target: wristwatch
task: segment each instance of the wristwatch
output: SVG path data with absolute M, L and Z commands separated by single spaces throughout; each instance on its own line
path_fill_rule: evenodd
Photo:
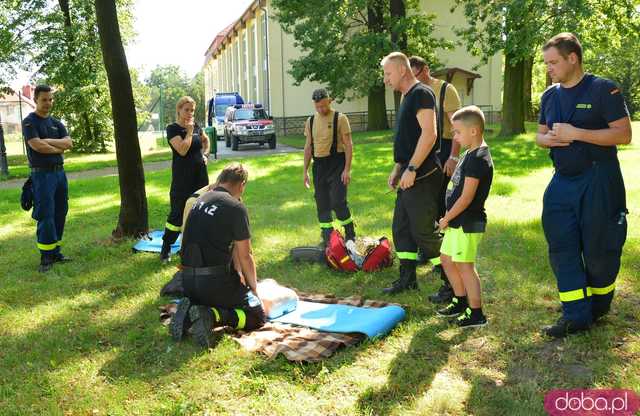
M 414 172 L 416 171 L 416 167 L 413 165 L 408 165 L 407 170 L 410 172 Z
M 449 159 L 454 160 L 456 162 L 458 162 L 459 161 L 459 157 L 455 156 L 450 156 Z

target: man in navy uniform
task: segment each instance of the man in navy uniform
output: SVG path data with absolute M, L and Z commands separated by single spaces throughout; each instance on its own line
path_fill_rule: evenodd
M 537 139 L 538 146 L 549 149 L 555 172 L 544 195 L 542 222 L 549 249 L 549 259 L 556 278 L 564 315 L 555 324 L 544 328 L 545 335 L 557 338 L 589 329 L 592 323 L 608 313 L 613 297 L 616 279 L 620 266 L 620 259 L 627 232 L 625 189 L 615 146 L 630 143 L 632 134 L 629 114 L 620 89 L 611 81 L 584 73 L 582 66 L 582 48 L 578 39 L 571 33 L 562 33 L 555 36 L 544 45 L 543 52 L 549 75 L 556 84 L 547 89 L 542 97 Z
M 31 170 L 34 204 L 32 216 L 37 222 L 37 245 L 41 253 L 40 272 L 45 272 L 51 269 L 54 263 L 69 261 L 61 252 L 62 241 L 66 217 L 68 210 L 68 187 L 67 180 L 63 167 L 63 153 L 71 148 L 73 143 L 63 123 L 50 116 L 53 103 L 53 95 L 51 87 L 44 85 L 40 85 L 35 88 L 34 97 L 36 104 L 35 112 L 30 113 L 22 122 L 23 135 L 27 145 L 27 154 Z

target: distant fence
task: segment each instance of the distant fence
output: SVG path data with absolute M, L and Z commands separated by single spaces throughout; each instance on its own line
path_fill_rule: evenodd
M 277 135 L 300 135 L 304 134 L 304 126 L 306 121 L 309 116 L 298 116 L 296 117 L 274 118 L 275 129 Z M 346 114 L 349 120 L 351 128 L 354 132 L 366 131 L 368 124 L 368 112 L 350 112 Z M 489 104 L 484 106 L 479 106 L 485 114 L 485 119 L 488 124 L 496 124 L 501 122 L 501 111 L 494 110 Z M 387 110 L 387 119 L 389 128 L 393 128 L 396 117 L 395 110 Z

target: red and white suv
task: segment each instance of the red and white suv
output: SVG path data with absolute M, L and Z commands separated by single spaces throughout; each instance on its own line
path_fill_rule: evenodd
M 262 145 L 268 143 L 270 149 L 276 149 L 276 136 L 272 117 L 267 116 L 266 112 L 261 104 L 239 104 L 229 108 L 225 117 L 224 132 L 226 147 L 231 147 L 234 151 L 238 150 L 239 144 L 254 143 L 258 143 Z

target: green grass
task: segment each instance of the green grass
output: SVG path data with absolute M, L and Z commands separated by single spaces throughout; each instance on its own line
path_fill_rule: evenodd
M 489 139 L 496 166 L 495 183 L 487 205 L 490 222 L 478 260 L 490 326 L 470 333 L 451 328 L 434 316 L 434 308 L 426 298 L 439 285 L 424 266 L 419 269 L 420 291 L 387 298 L 378 291 L 397 276 L 397 266 L 379 273 L 336 274 L 321 266 L 293 264 L 286 257 L 291 246 L 316 243 L 318 236 L 312 192 L 304 190 L 301 179 L 302 155 L 292 154 L 244 160 L 251 173 L 245 200 L 251 215 L 254 247 L 260 277 L 271 277 L 302 290 L 392 300 L 408 305 L 408 318 L 387 337 L 343 350 L 321 364 L 291 364 L 281 357 L 270 362 L 260 355 L 245 352 L 228 337 L 212 351 L 204 351 L 189 342 L 174 344 L 158 320 L 158 307 L 168 301 L 157 294 L 176 269 L 161 266 L 155 255 L 131 254 L 132 241 L 114 245 L 107 239 L 115 225 L 119 209 L 117 177 L 71 181 L 70 209 L 65 237 L 65 252 L 76 260 L 42 276 L 35 272 L 38 260 L 34 239 L 35 223 L 18 205 L 19 190 L 0 190 L 0 414 L 5 415 L 133 415 L 247 414 L 284 415 L 317 414 L 356 415 L 544 415 L 543 395 L 552 388 L 640 388 L 640 325 L 638 321 L 640 257 L 640 184 L 640 155 L 638 144 L 619 152 L 627 185 L 630 228 L 619 277 L 613 312 L 605 324 L 590 332 L 552 343 L 539 336 L 538 327 L 557 318 L 558 299 L 539 220 L 543 191 L 552 174 L 546 152 L 535 147 L 532 133 L 508 139 Z M 372 236 L 389 235 L 394 195 L 386 195 L 386 178 L 392 162 L 388 132 L 370 143 L 356 139 L 353 178 L 349 199 L 361 233 Z M 170 171 L 159 171 L 146 174 L 151 227 L 161 228 L 167 214 Z M 210 163 L 210 174 L 213 178 L 225 162 Z
M 65 171 L 69 173 L 117 166 L 115 153 L 101 153 L 95 154 L 73 153 L 68 153 L 64 155 L 65 163 Z M 8 156 L 9 172 L 9 176 L 4 176 L 0 175 L 0 181 L 18 178 L 26 178 L 29 174 L 29 169 L 27 157 L 23 155 Z M 143 162 L 152 162 L 170 160 L 172 156 L 169 147 L 165 146 L 153 151 L 146 152 L 143 156 Z

